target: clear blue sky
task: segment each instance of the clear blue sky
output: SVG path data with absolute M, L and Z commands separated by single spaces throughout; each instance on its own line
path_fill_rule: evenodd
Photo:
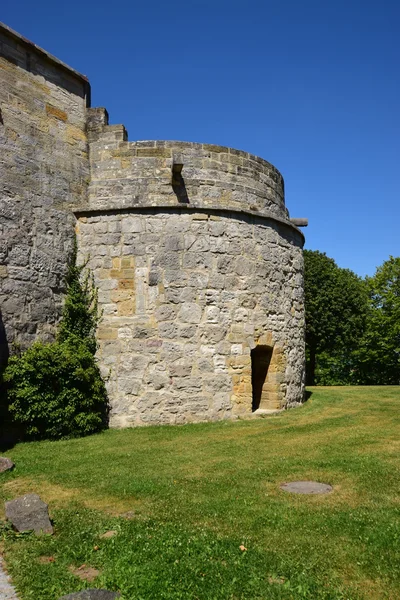
M 271 161 L 285 176 L 286 202 L 292 217 L 309 217 L 309 226 L 305 231 L 307 248 L 324 251 L 342 267 L 350 268 L 360 275 L 371 275 L 389 255 L 400 256 L 400 3 L 395 0 L 337 0 L 328 3 L 323 0 L 211 0 L 176 2 L 161 0 L 139 1 L 70 0 L 61 4 L 47 0 L 2 2 L 0 20 L 91 78 L 93 106 L 106 106 L 112 123 L 125 123 L 131 139 L 173 139 L 215 143 L 249 151 Z

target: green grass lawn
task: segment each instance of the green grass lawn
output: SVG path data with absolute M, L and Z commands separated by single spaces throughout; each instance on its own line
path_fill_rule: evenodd
M 264 419 L 181 426 L 168 426 L 112 431 L 77 440 L 20 444 L 5 454 L 17 462 L 15 471 L 0 478 L 0 494 L 3 501 L 34 490 L 49 504 L 56 533 L 52 536 L 16 535 L 6 525 L 2 529 L 2 548 L 7 566 L 22 600 L 55 600 L 60 596 L 89 586 L 119 590 L 124 600 L 203 599 L 394 599 L 400 599 L 400 526 L 399 427 L 400 387 L 311 388 L 312 396 L 303 407 Z M 332 494 L 317 496 L 292 495 L 280 490 L 280 482 L 312 479 L 334 485 Z M 84 565 L 99 570 L 93 582 L 82 581 L 73 570 Z M 99 537 L 109 529 L 117 532 L 112 538 Z

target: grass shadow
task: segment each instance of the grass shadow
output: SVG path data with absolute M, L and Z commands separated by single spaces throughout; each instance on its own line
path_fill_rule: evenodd
M 8 362 L 10 352 L 1 310 L 0 311 L 0 451 L 4 451 L 8 450 L 14 446 L 18 439 L 18 437 L 9 424 L 8 401 L 6 384 L 3 380 L 3 374 Z

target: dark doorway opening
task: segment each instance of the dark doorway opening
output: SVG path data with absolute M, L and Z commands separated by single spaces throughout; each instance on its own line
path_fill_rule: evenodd
M 268 371 L 270 364 L 273 350 L 271 347 L 261 345 L 251 350 L 252 380 L 252 412 L 256 411 L 260 406 L 263 395 L 263 390 L 267 377 Z M 266 396 L 268 392 L 264 391 L 264 395 Z

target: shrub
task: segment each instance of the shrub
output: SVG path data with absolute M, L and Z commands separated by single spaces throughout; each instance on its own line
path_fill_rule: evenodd
M 8 384 L 9 412 L 13 422 L 22 427 L 26 439 L 58 438 L 85 435 L 101 430 L 106 423 L 107 411 L 107 400 L 106 391 L 93 355 L 85 343 L 72 344 L 68 341 L 58 342 L 50 344 L 36 343 L 20 356 L 12 356 L 3 377 Z
M 80 265 L 76 265 L 76 245 L 75 245 L 71 261 L 66 276 L 66 282 L 67 292 L 64 304 L 62 316 L 59 326 L 57 338 L 60 341 L 68 341 L 73 344 L 80 341 L 85 343 L 94 355 L 97 348 L 97 344 L 95 336 L 97 326 L 101 316 L 98 309 L 98 293 L 93 281 L 93 275 L 86 267 L 87 263 Z
M 15 426 L 22 429 L 22 435 L 27 439 L 54 439 L 84 435 L 98 431 L 107 426 L 108 408 L 107 393 L 95 357 L 97 347 L 95 333 L 100 317 L 97 300 L 97 291 L 93 284 L 92 276 L 83 265 L 76 265 L 76 245 L 75 247 L 66 278 L 67 292 L 56 341 L 50 344 L 38 342 L 21 354 L 10 358 L 3 376 L 7 386 L 9 414 Z

